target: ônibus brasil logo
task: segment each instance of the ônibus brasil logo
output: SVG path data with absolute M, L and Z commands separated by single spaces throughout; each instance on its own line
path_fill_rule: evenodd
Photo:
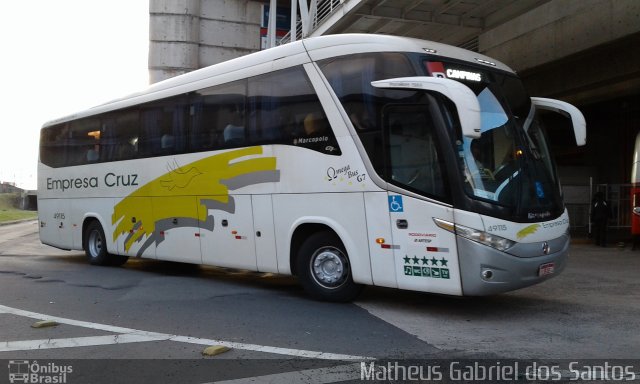
M 68 375 L 74 371 L 71 365 L 61 365 L 51 362 L 40 365 L 37 361 L 21 360 L 10 360 L 8 364 L 9 374 L 9 379 L 10 383 L 23 383 L 62 384 L 67 383 Z

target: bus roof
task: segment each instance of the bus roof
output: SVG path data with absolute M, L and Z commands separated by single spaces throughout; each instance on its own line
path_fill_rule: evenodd
M 345 55 L 351 53 L 374 52 L 408 52 L 425 53 L 436 56 L 446 57 L 483 65 L 513 73 L 514 71 L 503 63 L 482 54 L 453 46 L 426 40 L 388 35 L 360 34 L 338 34 L 309 38 L 302 41 L 313 60 L 319 60 L 329 57 Z
M 151 85 L 145 90 L 91 108 L 80 112 L 44 123 L 43 128 L 59 123 L 114 110 L 184 93 L 235 80 L 310 62 L 349 54 L 371 52 L 409 52 L 422 53 L 470 62 L 513 73 L 512 69 L 499 61 L 475 52 L 448 45 L 425 40 L 387 35 L 363 34 L 339 34 L 308 38 L 250 54 L 174 77 Z

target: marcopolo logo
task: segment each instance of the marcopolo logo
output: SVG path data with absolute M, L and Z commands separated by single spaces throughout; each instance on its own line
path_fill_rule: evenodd
M 68 375 L 74 371 L 71 365 L 61 365 L 52 362 L 41 364 L 36 361 L 22 360 L 10 360 L 8 364 L 9 374 L 9 383 L 27 383 L 31 384 L 35 383 L 42 384 L 63 384 L 68 382 Z

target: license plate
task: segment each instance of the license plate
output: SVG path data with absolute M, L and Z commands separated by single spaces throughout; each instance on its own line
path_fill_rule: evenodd
M 549 275 L 554 274 L 555 270 L 555 263 L 553 262 L 549 262 L 551 263 L 546 263 L 539 266 L 538 275 L 540 277 Z

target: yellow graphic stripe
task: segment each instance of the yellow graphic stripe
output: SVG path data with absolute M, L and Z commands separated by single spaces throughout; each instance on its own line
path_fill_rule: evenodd
M 125 251 L 129 249 L 134 242 L 141 240 L 143 236 L 149 236 L 154 233 L 156 221 L 175 217 L 196 219 L 203 221 L 207 218 L 208 211 L 202 204 L 202 197 L 199 202 L 203 209 L 194 209 L 193 200 L 195 196 L 205 197 L 209 200 L 215 200 L 221 203 L 229 203 L 229 193 L 228 188 L 223 182 L 228 179 L 257 172 L 276 170 L 276 157 L 255 158 L 244 160 L 237 160 L 246 156 L 259 155 L 263 153 L 262 147 L 258 146 L 235 150 L 208 157 L 180 167 L 174 169 L 142 186 L 119 202 L 114 208 L 112 219 L 112 224 L 117 225 L 113 233 L 114 242 L 121 235 L 134 228 L 133 234 L 129 236 L 125 244 Z M 152 207 L 151 204 L 141 204 L 139 198 L 148 198 L 151 197 L 175 197 L 170 204 L 159 204 Z
M 533 224 L 526 227 L 519 231 L 516 235 L 519 240 L 520 240 L 526 237 L 535 233 L 540 228 L 540 224 Z

